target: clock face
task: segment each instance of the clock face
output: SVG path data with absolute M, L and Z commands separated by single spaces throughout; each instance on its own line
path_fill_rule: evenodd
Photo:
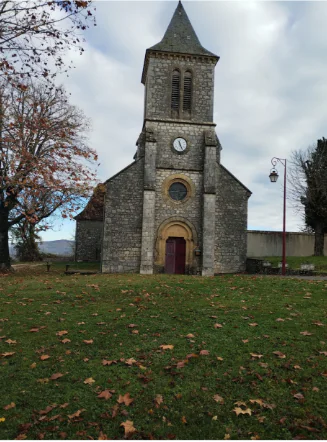
M 173 143 L 173 148 L 174 146 L 175 151 L 180 152 L 180 153 L 185 151 L 187 147 L 187 143 L 185 139 L 178 137 L 180 138 L 176 138 Z

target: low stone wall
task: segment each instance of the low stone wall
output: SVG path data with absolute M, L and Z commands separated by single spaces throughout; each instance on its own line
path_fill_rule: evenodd
M 282 256 L 282 232 L 272 231 L 262 231 L 248 230 L 247 237 L 247 257 L 254 257 L 277 256 Z M 286 250 L 287 256 L 312 256 L 314 253 L 314 234 L 310 234 L 299 232 L 286 232 Z M 327 235 L 325 235 L 325 240 L 324 255 L 327 256 Z

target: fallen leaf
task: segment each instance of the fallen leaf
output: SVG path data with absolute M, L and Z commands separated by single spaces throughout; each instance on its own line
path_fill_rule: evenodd
M 172 350 L 174 347 L 174 345 L 160 345 L 160 348 L 163 350 Z
M 221 357 L 217 357 L 218 362 L 219 361 L 223 361 L 224 359 Z
M 68 334 L 68 331 L 64 330 L 63 331 L 59 331 L 55 334 L 58 336 L 62 336 Z
M 61 341 L 64 345 L 65 344 L 71 342 L 71 340 L 66 338 Z
M 131 435 L 137 431 L 135 427 L 133 425 L 133 421 L 130 421 L 128 420 L 124 422 L 119 425 L 124 427 L 125 435 L 127 437 Z
M 248 343 L 249 341 L 249 339 L 246 339 L 241 341 L 244 343 Z
M 135 329 L 136 330 L 132 330 L 132 334 L 139 334 L 139 331 Z
M 117 401 L 119 404 L 123 403 L 127 406 L 129 406 L 134 400 L 135 399 L 131 398 L 129 393 L 126 393 L 124 396 L 120 395 L 119 396 L 118 400 Z
M 41 357 L 40 355 L 40 360 L 43 360 L 41 361 L 49 359 L 51 357 L 48 355 L 42 355 Z
M 284 322 L 285 320 L 281 318 L 277 318 L 276 321 L 277 322 Z
M 109 440 L 108 436 L 101 431 L 100 432 L 98 438 L 98 440 Z
M 91 344 L 93 344 L 93 339 L 89 339 L 91 340 L 83 340 L 84 343 L 88 345 Z
M 228 434 L 225 434 L 224 439 L 225 440 L 229 440 L 231 438 L 230 434 L 226 433 Z
M 14 408 L 16 406 L 14 402 L 11 402 L 11 403 L 3 407 L 4 410 L 8 410 Z
M 185 357 L 188 359 L 193 358 L 197 358 L 200 356 L 194 353 L 191 354 L 189 354 Z
M 160 404 L 163 403 L 163 396 L 159 394 L 157 394 L 155 400 L 154 399 L 156 408 L 159 408 Z
M 220 396 L 217 394 L 216 395 L 215 394 L 213 398 L 217 403 L 221 404 L 224 404 L 224 399 Z
M 310 336 L 313 334 L 307 331 L 304 331 L 299 333 L 304 336 Z
M 294 394 L 293 397 L 299 400 L 304 400 L 304 397 L 302 393 L 296 393 L 298 394 Z
M 64 376 L 64 375 L 60 373 L 57 373 L 53 374 L 50 378 L 50 380 L 56 380 L 61 377 Z
M 261 407 L 264 406 L 265 403 L 264 402 L 262 399 L 250 399 L 250 403 L 255 403 L 261 406 Z
M 84 380 L 84 384 L 90 384 L 90 385 L 94 383 L 96 381 L 91 377 L 89 378 L 88 378 Z
M 195 336 L 191 333 L 187 335 L 186 334 L 186 338 L 195 338 Z
M 16 344 L 17 344 L 17 341 L 9 339 L 5 341 L 7 343 L 11 345 Z
M 184 424 L 188 423 L 187 422 L 186 417 L 184 416 L 182 416 L 181 422 Z
M 6 353 L 1 353 L 1 356 L 4 357 L 10 357 L 14 355 L 16 353 L 14 352 L 4 352 Z
M 102 360 L 102 365 L 106 366 L 107 364 L 108 366 L 112 365 L 112 364 L 117 362 L 118 361 L 104 360 L 106 359 Z
M 249 323 L 249 326 L 254 327 L 259 325 L 256 323 Z
M 86 411 L 85 409 L 81 409 L 70 415 L 67 416 L 69 417 L 67 418 L 72 419 L 76 417 L 79 417 L 82 412 Z
M 263 355 L 261 354 L 250 353 L 251 357 L 254 359 L 259 359 L 263 357 Z
M 109 390 L 105 390 L 103 391 L 99 394 L 98 395 L 97 397 L 99 398 L 103 398 L 103 399 L 107 400 L 112 397 L 112 395 Z
M 128 328 L 133 328 L 138 326 L 135 324 L 130 324 L 129 323 Z
M 28 331 L 33 332 L 39 332 L 39 328 L 32 328 Z
M 213 327 L 216 329 L 221 328 L 224 326 L 221 324 L 217 323 L 213 325 L 215 326 Z
M 247 414 L 251 416 L 252 412 L 250 408 L 245 409 L 245 410 L 239 407 L 235 407 L 233 410 L 236 414 L 238 417 L 241 413 L 242 415 Z
M 37 364 L 35 362 L 31 364 L 30 367 L 31 368 L 33 369 L 36 368 Z
M 321 355 L 327 356 L 327 351 L 319 351 L 319 354 L 323 354 Z
M 45 415 L 49 413 L 51 411 L 57 406 L 55 405 L 53 406 L 48 406 L 43 410 L 39 411 L 40 416 L 41 415 Z
M 273 354 L 282 359 L 286 358 L 286 355 L 279 351 L 274 351 Z
M 131 366 L 137 362 L 134 358 L 130 358 L 125 360 L 125 364 L 129 365 L 130 366 Z
M 324 324 L 320 321 L 316 321 L 312 323 L 315 325 L 320 326 L 324 326 Z
M 319 392 L 319 388 L 318 387 L 314 387 L 313 386 L 312 391 Z
M 201 350 L 199 354 L 202 355 L 208 355 L 211 353 L 207 350 Z

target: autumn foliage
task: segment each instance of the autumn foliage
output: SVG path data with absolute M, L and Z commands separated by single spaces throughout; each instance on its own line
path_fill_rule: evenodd
M 97 158 L 96 152 L 88 146 L 86 136 L 90 123 L 79 109 L 69 104 L 67 94 L 62 87 L 50 89 L 45 86 L 30 83 L 23 87 L 17 88 L 8 83 L 0 86 L 0 264 L 9 264 L 8 246 L 8 230 L 23 219 L 35 224 L 48 217 L 60 208 L 63 217 L 68 217 L 73 210 L 77 208 L 81 198 L 88 196 L 93 188 L 95 176 L 90 167 Z

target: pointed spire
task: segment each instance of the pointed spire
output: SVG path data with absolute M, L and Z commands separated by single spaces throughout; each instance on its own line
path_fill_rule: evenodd
M 179 0 L 177 7 L 161 42 L 149 48 L 149 50 L 179 53 L 197 55 L 202 55 L 218 57 L 214 54 L 202 47 L 202 46 L 195 32 L 183 6 L 181 0 Z

